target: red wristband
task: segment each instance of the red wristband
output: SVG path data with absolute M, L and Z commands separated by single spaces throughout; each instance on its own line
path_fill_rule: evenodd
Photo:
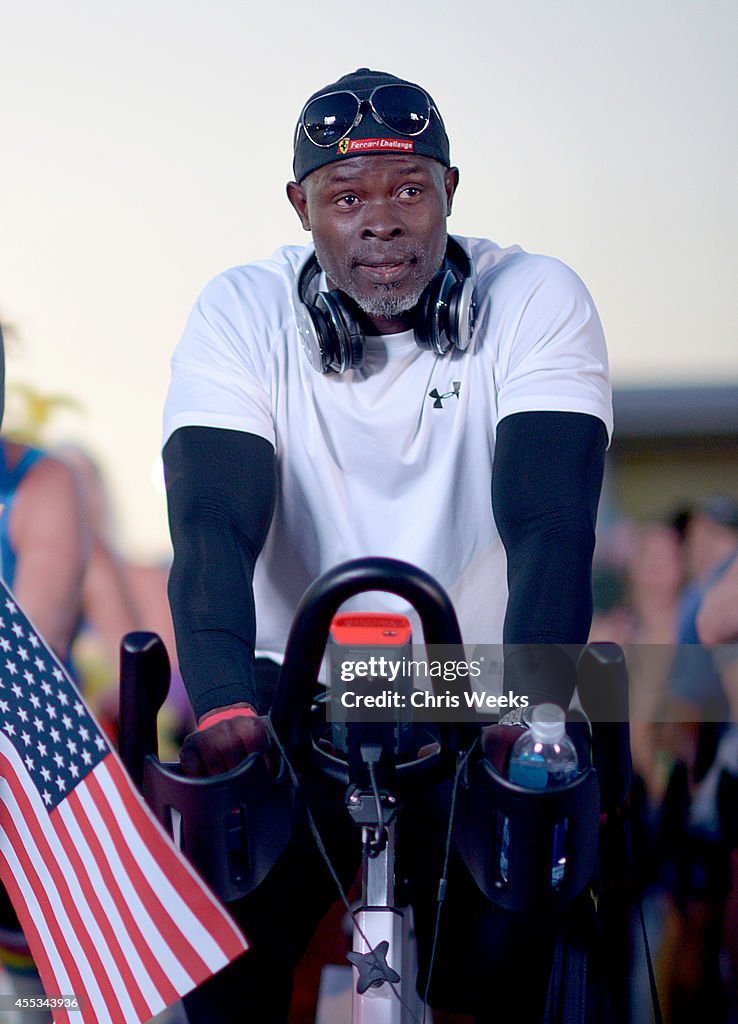
M 198 724 L 197 731 L 202 731 L 223 721 L 239 717 L 248 717 L 252 718 L 259 717 L 257 713 L 253 708 L 247 707 L 241 707 L 239 708 L 230 708 L 213 714 L 206 717 Z

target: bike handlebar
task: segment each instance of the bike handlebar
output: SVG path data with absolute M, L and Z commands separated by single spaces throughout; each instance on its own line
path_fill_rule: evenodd
M 366 557 L 344 563 L 328 571 L 310 586 L 300 601 L 289 636 L 270 716 L 273 728 L 283 744 L 294 752 L 304 751 L 309 745 L 309 719 L 313 696 L 313 685 L 317 680 L 328 639 L 332 619 L 341 604 L 360 593 L 375 590 L 392 593 L 408 601 L 420 617 L 426 645 L 461 645 L 462 639 L 455 611 L 447 594 L 432 576 L 414 566 L 399 560 L 382 557 Z M 448 723 L 442 727 L 442 745 L 455 753 L 464 748 L 466 730 Z
M 157 728 L 157 716 L 167 696 L 170 683 L 170 661 L 164 644 L 156 633 L 139 631 L 126 634 L 121 642 L 120 663 L 120 704 L 119 753 L 124 764 L 137 786 L 141 787 L 145 760 L 148 755 L 156 756 L 158 751 Z

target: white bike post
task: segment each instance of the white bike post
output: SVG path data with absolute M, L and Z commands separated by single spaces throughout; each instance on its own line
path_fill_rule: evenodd
M 401 908 L 395 907 L 395 860 L 396 808 L 389 805 L 380 829 L 362 823 L 363 860 L 362 883 L 362 905 L 354 912 L 353 953 L 348 956 L 353 966 L 352 1024 L 409 1024 L 422 1021 L 423 1007 L 416 991 L 417 960 L 412 932 L 412 913 L 409 907 Z M 358 817 L 362 810 L 371 814 L 374 802 L 370 794 L 355 792 L 349 800 L 349 807 Z M 393 798 L 385 796 L 382 803 L 394 802 Z

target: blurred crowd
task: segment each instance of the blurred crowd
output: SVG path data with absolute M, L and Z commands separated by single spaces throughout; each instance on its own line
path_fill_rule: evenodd
M 643 523 L 621 522 L 599 539 L 593 575 L 594 613 L 591 640 L 617 642 L 625 648 L 630 680 L 631 745 L 635 776 L 631 805 L 636 841 L 637 881 L 646 893 L 651 935 L 656 939 L 656 974 L 665 1022 L 687 1024 L 697 1021 L 724 1022 L 738 1020 L 738 683 L 738 501 L 727 495 L 714 494 L 678 509 L 661 521 Z M 634 930 L 632 946 L 639 942 Z

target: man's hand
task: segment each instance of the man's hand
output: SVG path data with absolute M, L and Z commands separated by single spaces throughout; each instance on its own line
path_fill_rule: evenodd
M 268 719 L 258 716 L 250 705 L 243 703 L 212 709 L 198 720 L 198 729 L 185 739 L 180 755 L 181 766 L 184 774 L 190 776 L 210 776 L 219 774 L 238 766 L 250 754 L 256 752 L 263 754 L 271 768 L 270 757 L 271 744 L 268 731 Z

